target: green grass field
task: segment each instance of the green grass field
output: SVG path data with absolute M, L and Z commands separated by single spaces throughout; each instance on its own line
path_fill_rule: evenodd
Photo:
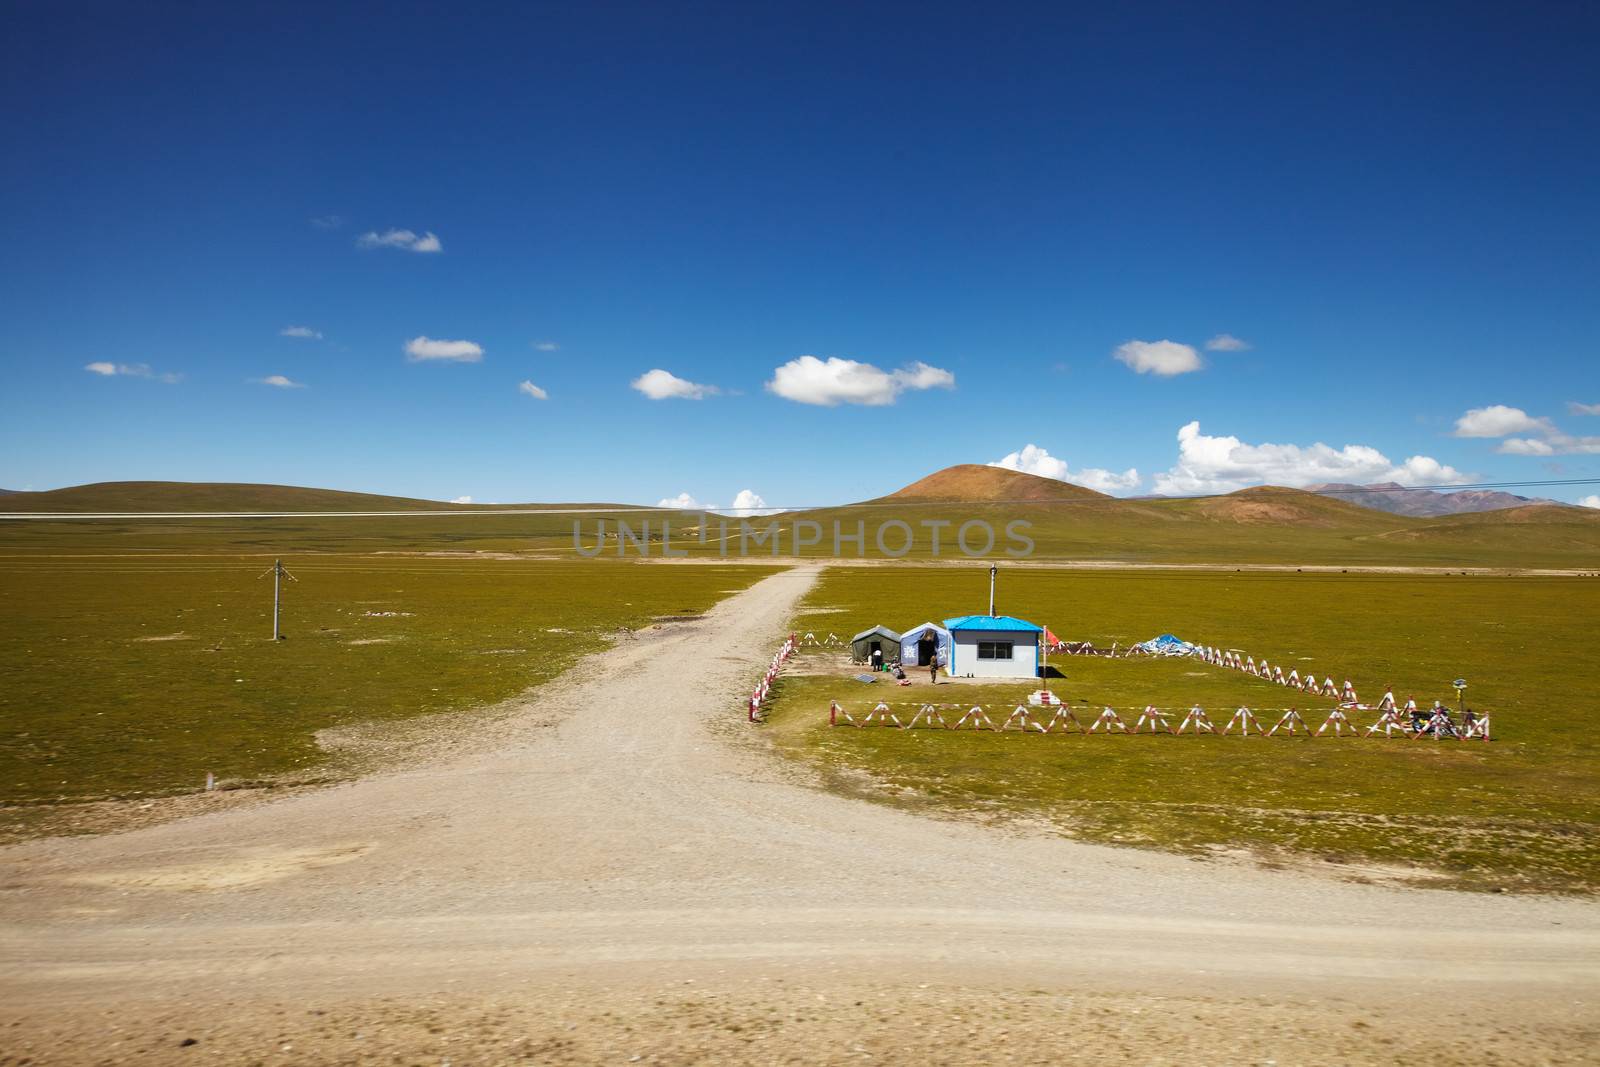
M 1294 491 L 1262 490 L 1198 500 L 1113 500 L 1050 481 L 961 467 L 959 487 L 992 497 L 964 502 L 924 495 L 753 522 L 779 524 L 787 555 L 797 521 L 814 520 L 825 532 L 807 554 L 830 553 L 833 520 L 870 531 L 886 520 L 1030 520 L 1037 562 L 1053 559 L 1209 564 L 1213 571 L 1007 569 L 999 606 L 1068 637 L 1127 644 L 1166 631 L 1354 681 L 1369 701 L 1391 683 L 1400 697 L 1450 698 L 1449 679 L 1466 674 L 1474 704 L 1494 714 L 1496 744 L 985 736 L 823 728 L 829 698 L 861 703 L 883 689 L 789 675 L 779 683 L 771 734 L 785 750 L 831 769 L 866 770 L 901 788 L 899 802 L 1047 815 L 1085 838 L 1193 850 L 1223 846 L 1429 865 L 1465 885 L 1592 890 L 1596 885 L 1596 710 L 1587 640 L 1600 609 L 1600 578 L 1262 572 L 1250 566 L 1541 568 L 1600 573 L 1600 511 L 1545 506 L 1439 519 L 1408 519 Z M 574 560 L 571 514 L 515 515 L 459 506 L 448 516 L 0 520 L 0 803 L 17 810 L 68 801 L 177 794 L 198 788 L 208 770 L 230 781 L 304 781 L 346 773 L 315 742 L 318 729 L 485 707 L 554 676 L 616 631 L 664 615 L 696 613 L 769 571 L 753 566 L 643 566 L 611 541 L 598 561 Z M 849 633 L 878 621 L 899 628 L 987 607 L 982 568 L 894 563 L 830 569 L 809 604 L 840 611 L 800 616 L 800 628 Z M 1237 704 L 1279 709 L 1288 691 L 1199 665 L 1068 659 L 1057 687 L 1080 707 L 1208 704 L 1218 722 Z M 0 498 L 0 511 L 406 509 L 435 504 L 291 488 L 125 483 Z M 289 589 L 285 642 L 269 642 L 269 588 L 257 575 L 280 553 L 303 580 Z M 695 515 L 672 513 L 675 547 L 701 557 L 719 555 L 718 542 L 699 543 Z M 1018 684 L 960 692 L 1007 709 L 1031 687 Z M 1296 696 L 1324 714 L 1329 702 Z
M 258 578 L 271 558 L 199 555 L 149 558 L 0 558 L 0 804 L 17 805 L 171 794 L 199 789 L 208 770 L 224 780 L 305 779 L 340 774 L 315 741 L 315 731 L 344 724 L 391 721 L 494 704 L 555 676 L 624 628 L 646 627 L 658 616 L 695 614 L 770 572 L 753 566 L 670 567 L 599 561 L 473 560 L 320 555 L 286 559 L 298 582 L 286 585 L 283 642 L 270 641 L 271 580 Z
M 746 520 L 753 535 L 742 546 L 752 556 L 832 556 L 835 532 L 864 535 L 861 545 L 840 538 L 840 554 L 882 557 L 878 534 L 891 555 L 911 533 L 910 559 L 933 556 L 931 524 L 941 524 L 942 557 L 958 556 L 957 538 L 963 524 L 979 518 L 995 528 L 997 556 L 1019 544 L 1005 534 L 1008 523 L 1024 521 L 1034 558 L 1162 564 L 1543 568 L 1600 571 L 1600 509 L 1540 506 L 1426 519 L 1395 515 L 1292 489 L 1258 488 L 1218 497 L 1183 499 L 1115 499 L 1058 482 L 991 468 L 953 468 L 961 489 L 979 494 L 966 501 L 900 494 L 860 504 Z M 594 548 L 601 521 L 610 535 L 602 555 L 617 559 L 619 520 L 638 533 L 649 523 L 649 555 L 660 555 L 663 526 L 670 522 L 673 550 L 704 557 L 741 553 L 741 520 L 665 511 L 508 514 L 486 506 L 455 505 L 288 487 L 163 483 L 115 483 L 0 497 L 0 554 L 25 554 L 490 551 L 573 557 L 575 521 L 586 546 Z M 449 515 L 134 519 L 6 520 L 14 512 L 340 511 L 445 510 Z M 603 510 L 614 505 L 515 505 Z M 619 553 L 636 559 L 641 548 L 627 542 Z M 984 536 L 974 528 L 968 544 L 980 547 Z
M 878 699 L 920 701 L 930 690 L 793 674 L 779 680 L 771 710 L 771 735 L 782 750 L 830 770 L 866 771 L 892 788 L 875 795 L 916 806 L 1045 816 L 1085 839 L 1195 851 L 1219 848 L 1428 867 L 1470 887 L 1583 891 L 1600 887 L 1600 750 L 1590 635 L 1600 611 L 1600 579 L 1149 572 L 1090 573 L 1019 569 L 1001 573 L 999 610 L 1046 624 L 1062 638 L 1126 644 L 1167 632 L 1355 682 L 1363 699 L 1373 703 L 1389 683 L 1399 697 L 1454 700 L 1450 679 L 1467 676 L 1472 706 L 1493 714 L 1494 744 L 1412 741 L 998 735 L 826 727 L 830 698 L 859 713 Z M 1058 658 L 1052 688 L 1080 710 L 1112 705 L 1127 715 L 1150 702 L 1177 712 L 1201 702 L 1219 727 L 1237 705 L 1276 710 L 1295 703 L 1317 724 L 1335 703 L 1189 660 Z M 979 570 L 906 566 L 830 569 L 806 603 L 811 609 L 842 609 L 798 616 L 797 629 L 846 634 L 880 622 L 895 629 L 987 608 L 986 574 Z M 1008 710 L 1036 686 L 1018 682 L 939 687 L 940 700 Z

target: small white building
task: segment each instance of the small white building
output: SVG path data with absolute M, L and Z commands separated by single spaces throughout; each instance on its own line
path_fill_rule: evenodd
M 1005 678 L 1038 678 L 1040 671 L 1040 642 L 1043 632 L 1041 627 L 1016 617 L 979 615 L 946 619 L 944 625 L 951 636 L 951 653 L 947 668 L 950 677 Z

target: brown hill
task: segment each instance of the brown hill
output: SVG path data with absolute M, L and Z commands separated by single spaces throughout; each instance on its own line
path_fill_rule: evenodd
M 1377 526 L 1392 527 L 1395 520 L 1386 514 L 1304 490 L 1275 486 L 1259 486 L 1239 490 L 1223 496 L 1194 499 L 1188 506 L 1208 519 L 1245 524 L 1294 524 L 1328 526 L 1349 526 L 1359 529 Z
M 1600 525 L 1600 510 L 1573 506 L 1557 502 L 1541 502 L 1490 511 L 1465 513 L 1446 517 L 1426 529 L 1449 525 L 1487 528 L 1504 525 L 1572 525 L 1583 526 Z
M 1111 499 L 1106 495 L 1085 487 L 1053 479 L 981 464 L 961 464 L 940 470 L 898 490 L 881 499 L 888 500 L 964 502 L 1049 502 Z

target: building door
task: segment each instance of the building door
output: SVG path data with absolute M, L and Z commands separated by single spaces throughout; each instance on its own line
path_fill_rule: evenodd
M 917 640 L 917 663 L 924 666 L 932 664 L 935 660 L 937 648 L 937 641 L 935 637 L 929 636 Z

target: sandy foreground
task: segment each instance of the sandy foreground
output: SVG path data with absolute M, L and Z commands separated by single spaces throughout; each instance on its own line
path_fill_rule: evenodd
M 35 841 L 0 850 L 0 1065 L 104 1063 L 1276 1063 L 1582 1063 L 1600 1056 L 1600 909 L 1593 902 L 1402 889 L 1103 847 L 915 815 L 825 793 L 800 769 L 769 756 L 739 707 L 816 572 L 803 566 L 763 580 L 705 616 L 623 644 L 533 695 L 525 705 L 424 758 L 350 784 L 116 835 Z

